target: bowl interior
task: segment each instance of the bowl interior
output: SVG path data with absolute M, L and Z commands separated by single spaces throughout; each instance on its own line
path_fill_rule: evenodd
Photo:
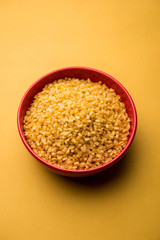
M 32 102 L 35 95 L 42 90 L 45 85 L 54 81 L 61 78 L 62 79 L 66 77 L 84 79 L 90 78 L 91 81 L 96 82 L 100 81 L 105 84 L 110 88 L 113 88 L 117 94 L 121 96 L 122 100 L 126 106 L 126 110 L 131 121 L 130 124 L 131 125 L 130 130 L 130 134 L 127 145 L 123 151 L 124 152 L 126 148 L 128 148 L 132 141 L 135 134 L 136 128 L 136 112 L 134 104 L 130 96 L 126 90 L 119 82 L 109 75 L 100 71 L 88 68 L 77 67 L 73 67 L 71 68 L 65 68 L 55 71 L 52 72 L 44 76 L 35 82 L 27 91 L 23 97 L 21 102 L 20 105 L 18 113 L 18 126 L 20 133 L 22 139 L 25 145 L 32 154 L 33 154 L 30 150 L 30 148 L 27 143 L 24 137 L 23 132 L 23 120 L 27 110 Z M 90 172 L 88 171 L 94 172 L 94 168 L 90 170 L 82 170 L 79 172 Z M 110 165 L 110 161 L 107 165 L 108 166 L 113 164 L 114 160 L 113 158 Z M 73 173 L 73 175 L 75 171 L 69 170 L 68 171 Z M 115 161 L 119 160 L 116 156 Z M 99 169 L 103 168 L 103 166 L 102 165 Z M 51 165 L 46 163 L 45 163 L 47 165 Z M 61 173 L 63 174 L 61 175 L 67 175 L 65 174 Z M 67 170 L 65 171 L 62 172 L 67 172 Z M 84 175 L 88 175 L 90 174 L 86 174 Z M 62 169 L 59 170 L 62 171 Z

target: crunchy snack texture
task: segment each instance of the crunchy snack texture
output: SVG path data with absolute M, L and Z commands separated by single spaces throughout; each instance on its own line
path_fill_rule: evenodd
M 73 78 L 66 78 L 57 80 L 45 86 L 42 91 L 37 94 L 28 110 L 24 119 L 24 128 L 25 136 L 29 145 L 38 156 L 49 163 L 58 167 L 73 170 L 84 170 L 100 166 L 110 161 L 118 155 L 126 145 L 127 143 L 130 127 L 130 120 L 126 112 L 125 106 L 119 95 L 117 95 L 113 89 L 109 88 L 104 84 L 91 82 L 90 79 L 85 80 L 81 80 Z

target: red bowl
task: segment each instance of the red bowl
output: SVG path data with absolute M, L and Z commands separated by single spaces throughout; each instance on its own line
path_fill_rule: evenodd
M 110 167 L 116 163 L 122 158 L 129 148 L 134 138 L 136 132 L 137 124 L 137 116 L 135 106 L 132 99 L 126 89 L 115 79 L 111 76 L 101 71 L 95 69 L 84 67 L 67 67 L 69 68 L 64 68 L 56 70 L 47 74 L 39 79 L 27 90 L 22 99 L 19 106 L 17 117 L 17 123 L 20 136 L 25 146 L 29 151 L 36 159 L 50 170 L 56 173 L 64 176 L 75 177 L 82 177 L 94 175 L 99 173 L 105 170 Z M 121 151 L 119 155 L 109 162 L 99 167 L 91 169 L 85 170 L 70 170 L 59 168 L 48 163 L 41 158 L 31 149 L 26 140 L 24 135 L 23 124 L 23 120 L 27 110 L 32 102 L 35 95 L 42 90 L 45 85 L 54 81 L 61 78 L 62 79 L 66 77 L 84 79 L 90 78 L 91 81 L 96 82 L 100 81 L 105 84 L 110 88 L 113 88 L 118 95 L 120 95 L 126 107 L 126 110 L 130 119 L 130 133 L 127 144 L 123 150 Z

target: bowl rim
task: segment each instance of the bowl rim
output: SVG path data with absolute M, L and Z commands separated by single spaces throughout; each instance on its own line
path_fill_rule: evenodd
M 34 82 L 27 90 L 24 94 L 21 100 L 18 108 L 17 117 L 17 125 L 20 136 L 25 146 L 32 155 L 43 164 L 50 168 L 59 172 L 75 174 L 79 173 L 80 174 L 84 174 L 93 172 L 101 170 L 101 169 L 109 167 L 111 164 L 111 166 L 123 157 L 123 156 L 130 146 L 135 136 L 137 127 L 137 114 L 135 105 L 130 95 L 123 85 L 120 82 L 110 75 L 100 70 L 94 68 L 79 66 L 73 66 L 71 67 L 66 67 L 54 70 L 44 75 Z M 71 170 L 59 167 L 58 167 L 47 162 L 37 155 L 31 148 L 27 142 L 24 136 L 23 131 L 21 127 L 21 123 L 20 120 L 22 108 L 24 102 L 28 94 L 33 87 L 38 83 L 48 76 L 60 71 L 69 70 L 75 69 L 84 70 L 88 70 L 92 71 L 97 72 L 106 76 L 115 82 L 123 91 L 127 96 L 127 97 L 130 102 L 132 108 L 133 114 L 133 128 L 128 141 L 126 145 L 122 151 L 114 158 L 110 161 L 103 165 L 94 168 L 83 170 Z

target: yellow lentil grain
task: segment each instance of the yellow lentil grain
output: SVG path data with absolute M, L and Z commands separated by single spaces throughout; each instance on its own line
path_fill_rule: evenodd
M 42 91 L 35 95 L 34 99 L 30 107 L 27 111 L 24 120 L 24 132 L 27 142 L 36 154 L 46 161 L 56 166 L 73 170 L 83 170 L 96 167 L 104 164 L 110 161 L 120 153 L 127 143 L 130 127 L 130 120 L 125 109 L 125 105 L 122 101 L 119 95 L 117 95 L 113 89 L 109 89 L 105 84 L 91 82 L 89 78 L 87 80 L 71 78 L 67 78 L 57 80 L 45 86 Z

